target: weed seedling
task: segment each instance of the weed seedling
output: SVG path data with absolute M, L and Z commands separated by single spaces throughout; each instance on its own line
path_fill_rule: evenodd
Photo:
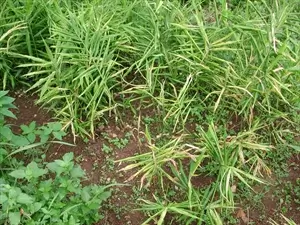
M 112 152 L 111 146 L 110 148 L 108 145 L 107 145 L 103 143 L 102 146 L 102 151 L 106 153 L 107 154 L 113 153 Z

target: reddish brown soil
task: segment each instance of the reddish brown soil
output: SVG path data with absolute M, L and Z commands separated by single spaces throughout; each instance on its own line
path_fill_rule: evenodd
M 12 129 L 15 131 L 13 132 L 17 132 L 21 131 L 18 126 L 24 124 L 28 124 L 33 121 L 36 121 L 37 125 L 43 125 L 43 124 L 51 121 L 51 117 L 49 113 L 45 110 L 40 109 L 39 107 L 34 104 L 37 98 L 36 96 L 26 94 L 21 91 L 20 92 L 10 93 L 8 93 L 8 95 L 14 98 L 16 98 L 15 99 L 14 103 L 17 108 L 12 110 L 13 112 L 17 117 L 17 119 L 8 119 L 8 123 L 9 123 L 13 124 Z
M 275 186 L 271 186 L 269 191 L 264 193 L 263 190 L 263 185 L 258 186 L 254 187 L 254 191 L 259 194 L 259 193 L 263 193 L 263 196 L 259 206 L 255 203 L 253 198 L 253 202 L 249 199 L 245 199 L 245 206 L 241 205 L 239 209 L 236 210 L 236 216 L 239 217 L 241 210 L 244 214 L 244 218 L 240 218 L 240 225 L 251 224 L 260 225 L 269 224 L 268 222 L 271 218 L 279 224 L 287 224 L 281 215 L 283 215 L 287 218 L 293 220 L 296 224 L 300 224 L 300 205 L 295 202 L 294 199 L 299 199 L 299 195 L 297 198 L 293 190 L 287 189 L 286 184 L 288 183 L 292 184 L 292 189 L 296 187 L 296 183 L 300 178 L 300 155 L 298 154 L 291 157 L 288 162 L 289 168 L 289 172 L 288 177 L 279 181 L 273 178 L 267 181 Z M 286 202 L 287 200 L 285 199 L 287 194 L 290 195 L 290 202 Z M 243 222 L 248 220 L 248 223 Z
M 105 209 L 101 212 L 105 218 L 97 224 L 102 225 L 139 225 L 147 218 L 142 212 L 132 210 L 137 207 L 137 197 L 132 187 L 138 187 L 140 183 L 138 179 L 127 182 L 126 181 L 134 172 L 120 172 L 119 170 L 124 167 L 124 164 L 114 164 L 113 161 L 127 157 L 146 150 L 146 146 L 140 146 L 138 140 L 139 131 L 132 127 L 138 127 L 137 119 L 133 120 L 133 115 L 126 113 L 125 123 L 121 126 L 113 122 L 109 122 L 107 126 L 99 125 L 96 140 L 86 143 L 79 139 L 76 140 L 76 146 L 72 147 L 64 145 L 52 145 L 48 151 L 46 159 L 49 161 L 59 158 L 67 152 L 73 151 L 77 161 L 87 173 L 88 179 L 85 183 L 108 184 L 114 181 L 120 184 L 127 184 L 114 187 L 113 196 L 106 205 Z M 16 125 L 14 129 L 18 133 L 17 125 L 26 124 L 35 121 L 40 125 L 51 121 L 51 116 L 44 110 L 40 109 L 34 104 L 36 97 L 19 93 L 11 94 L 11 96 L 16 98 L 15 105 L 19 108 L 13 112 L 17 115 L 18 120 L 10 120 L 10 123 Z M 242 210 L 250 223 L 259 225 L 268 224 L 265 220 L 260 220 L 260 215 L 264 214 L 266 219 L 273 218 L 280 223 L 278 219 L 279 199 L 274 199 L 272 190 L 263 197 L 264 212 L 258 211 L 252 208 L 242 207 Z M 105 133 L 112 138 L 118 137 L 123 138 L 128 131 L 132 134 L 128 144 L 120 150 L 107 141 L 102 134 Z M 202 187 L 210 184 L 214 179 L 210 177 L 195 177 L 192 183 L 197 187 Z M 296 166 L 290 166 L 290 176 L 286 179 L 294 184 L 300 176 L 300 169 Z M 297 209 L 296 205 L 292 205 L 286 216 L 293 219 L 298 224 L 300 224 L 300 213 Z M 300 165 L 300 160 L 298 156 L 295 156 L 290 159 L 290 165 Z M 101 150 L 104 143 L 113 149 L 112 153 L 107 154 Z M 152 116 L 155 115 L 151 110 L 145 110 L 144 115 Z M 66 136 L 65 141 L 72 143 L 74 137 Z M 235 126 L 234 124 L 230 127 L 235 130 L 239 125 Z M 195 128 L 192 124 L 190 129 L 195 130 Z M 242 219 L 241 220 L 239 224 L 245 224 Z M 235 217 L 240 217 L 240 215 L 235 215 Z

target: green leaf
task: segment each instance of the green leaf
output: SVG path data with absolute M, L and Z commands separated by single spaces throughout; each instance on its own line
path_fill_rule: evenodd
M 88 202 L 91 198 L 90 194 L 89 193 L 88 187 L 86 187 L 82 189 L 81 194 L 81 198 L 84 202 Z
M 27 138 L 30 143 L 34 143 L 36 139 L 36 135 L 33 133 L 31 133 L 27 135 Z
M 8 126 L 4 126 L 0 127 L 0 134 L 4 136 L 7 140 L 11 140 L 13 136 L 13 134 L 11 130 Z
M 17 119 L 16 117 L 12 112 L 5 108 L 0 108 L 0 114 L 1 114 L 8 117 L 12 118 Z
M 0 91 L 0 98 L 1 98 L 9 93 L 7 92 L 9 91 Z
M 111 192 L 109 191 L 105 191 L 102 193 L 101 194 L 99 197 L 100 202 L 101 201 L 105 201 L 107 199 L 111 196 Z
M 29 127 L 25 125 L 21 124 L 23 125 L 20 125 L 21 130 L 23 131 L 22 134 L 26 134 L 30 133 Z
M 8 200 L 7 196 L 3 194 L 1 194 L 0 197 L 0 204 L 2 204 Z
M 5 97 L 0 97 L 0 107 L 4 105 L 8 105 L 12 104 L 15 99 L 11 97 L 7 96 L 3 96 Z
M 42 212 L 47 215 L 49 214 L 50 216 L 51 212 L 46 208 L 45 207 L 41 208 Z
M 8 153 L 4 148 L 0 148 L 0 166 L 1 164 L 4 160 L 8 154 Z
M 60 166 L 55 162 L 52 162 L 47 164 L 47 168 L 51 171 L 57 173 L 55 174 L 60 175 L 63 171 L 64 173 L 64 168 L 63 168 Z
M 74 217 L 71 215 L 68 222 L 68 225 L 77 225 L 77 224 Z
M 59 169 L 57 168 L 61 168 L 60 167 L 57 163 L 53 162 L 51 162 L 47 164 L 47 167 L 50 171 L 55 172 Z
M 30 144 L 30 143 L 27 139 L 26 137 L 22 136 L 13 135 L 12 140 L 13 144 L 14 144 L 19 147 L 23 147 Z
M 300 66 L 296 66 L 288 68 L 287 69 L 287 70 L 292 71 L 300 71 Z
M 97 201 L 91 201 L 87 203 L 87 207 L 91 210 L 95 210 L 98 209 L 101 203 L 101 201 L 95 202 Z
M 66 153 L 63 157 L 63 160 L 66 162 L 71 162 L 72 161 L 74 157 L 74 153 L 72 152 L 68 152 L 70 153 Z
M 46 135 L 50 135 L 52 133 L 52 129 L 47 128 L 49 127 L 44 127 L 43 130 L 43 134 Z
M 24 170 L 20 169 L 18 170 L 16 170 L 8 174 L 11 176 L 16 178 L 21 179 L 26 177 L 26 174 Z
M 68 220 L 68 213 L 64 213 L 63 216 L 63 223 L 65 224 Z
M 33 198 L 28 195 L 24 193 L 20 193 L 17 198 L 17 202 L 23 204 L 32 204 L 33 202 Z
M 300 151 L 300 146 L 292 145 L 288 145 L 288 146 L 297 151 Z
M 43 169 L 41 169 L 38 167 L 36 162 L 30 162 L 32 163 L 28 164 L 26 172 L 26 174 L 30 174 L 29 173 L 33 176 L 32 177 L 36 178 L 42 176 L 47 173 L 47 170 Z
M 159 219 L 157 223 L 157 225 L 162 225 L 163 223 L 168 210 L 168 207 L 166 207 L 161 214 Z
M 9 215 L 9 221 L 10 225 L 18 225 L 20 222 L 20 212 L 10 212 Z
M 70 163 L 68 162 L 66 162 L 62 160 L 57 159 L 59 160 L 55 160 L 55 162 L 58 166 L 63 167 L 68 167 L 66 166 Z
M 84 177 L 85 173 L 80 166 L 75 166 L 71 171 L 71 176 L 74 178 L 79 178 Z
M 62 125 L 58 122 L 54 122 L 52 123 L 48 123 L 49 128 L 54 131 L 60 131 L 62 129 Z
M 190 212 L 180 208 L 174 207 L 169 207 L 170 211 L 176 212 L 177 214 L 181 214 L 186 216 L 192 218 L 198 219 L 198 217 L 190 213 Z
M 8 155 L 9 156 L 11 156 L 15 154 L 19 153 L 23 151 L 25 151 L 29 149 L 35 148 L 39 146 L 43 145 L 43 143 L 33 143 L 35 144 L 30 144 L 23 147 L 18 148 L 20 149 L 15 150 Z
M 63 134 L 60 132 L 53 132 L 53 135 L 56 139 L 61 140 L 62 140 Z
M 37 122 L 33 121 L 28 125 L 30 126 L 22 125 L 20 126 L 21 130 L 22 128 L 23 134 L 29 134 L 34 132 L 36 127 L 36 123 Z
M 0 148 L 0 155 L 2 155 L 6 156 L 8 154 L 7 150 L 3 149 L 5 148 Z
M 49 137 L 49 135 L 41 134 L 40 137 L 40 142 L 45 143 L 48 141 Z
M 29 124 L 29 128 L 32 132 L 33 131 L 36 129 L 36 123 L 37 122 L 33 121 Z
M 36 202 L 31 205 L 32 206 L 31 209 L 31 214 L 32 214 L 40 210 L 43 205 L 43 204 L 39 202 Z

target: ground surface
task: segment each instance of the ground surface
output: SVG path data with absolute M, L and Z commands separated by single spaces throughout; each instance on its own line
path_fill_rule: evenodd
M 108 225 L 140 225 L 146 217 L 142 212 L 132 210 L 137 208 L 138 198 L 143 195 L 151 199 L 151 191 L 143 190 L 139 190 L 139 180 L 126 181 L 134 172 L 125 173 L 118 171 L 125 166 L 113 161 L 124 158 L 147 150 L 146 146 L 140 144 L 137 140 L 139 132 L 136 126 L 133 115 L 126 113 L 125 123 L 121 125 L 117 124 L 113 120 L 106 125 L 99 125 L 96 140 L 90 141 L 86 143 L 78 138 L 76 141 L 76 147 L 60 145 L 52 145 L 45 154 L 48 161 L 61 157 L 64 153 L 72 151 L 75 155 L 77 160 L 87 173 L 88 177 L 87 183 L 107 184 L 115 181 L 120 184 L 127 184 L 115 187 L 113 194 L 103 213 L 104 219 L 97 224 Z M 296 224 L 300 224 L 300 204 L 295 202 L 295 199 L 300 198 L 298 190 L 293 190 L 293 187 L 300 178 L 300 159 L 299 155 L 294 155 L 289 160 L 285 178 L 272 180 L 274 185 L 270 187 L 262 186 L 258 186 L 254 188 L 257 194 L 251 196 L 241 193 L 241 203 L 233 216 L 234 218 L 239 220 L 239 224 L 267 224 L 266 220 L 269 218 L 275 218 L 278 222 L 280 213 L 294 220 Z M 39 109 L 34 103 L 36 97 L 20 93 L 10 94 L 16 98 L 15 105 L 19 108 L 15 113 L 18 119 L 10 122 L 15 125 L 27 124 L 35 120 L 40 126 L 45 123 L 51 121 L 51 116 L 44 110 Z M 211 182 L 212 178 L 208 177 L 199 177 L 193 181 L 193 185 L 200 186 Z M 153 116 L 153 112 L 146 111 L 144 116 Z M 72 143 L 73 139 L 70 135 L 65 140 Z

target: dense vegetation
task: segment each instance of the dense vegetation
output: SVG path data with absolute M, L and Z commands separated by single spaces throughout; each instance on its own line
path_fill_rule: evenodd
M 61 160 L 55 160 L 54 162 L 46 163 L 41 159 L 37 157 L 36 152 L 46 148 L 49 141 L 54 138 L 61 140 L 65 134 L 60 123 L 54 122 L 37 128 L 35 122 L 30 123 L 29 126 L 21 125 L 22 134 L 18 135 L 14 134 L 9 125 L 5 123 L 5 117 L 15 117 L 10 109 L 15 107 L 12 103 L 14 99 L 10 97 L 6 96 L 7 92 L 0 91 L 0 153 L 1 172 L 0 185 L 0 200 L 1 208 L 0 223 L 13 225 L 22 224 L 91 224 L 102 218 L 98 211 L 102 202 L 110 196 L 110 192 L 105 190 L 108 187 L 93 185 L 82 187 L 81 182 L 86 175 L 79 165 L 74 165 L 74 158 L 72 152 L 65 154 Z M 24 161 L 18 159 L 15 155 L 25 152 L 27 156 L 34 155 L 36 159 L 25 165 Z
M 15 153 L 22 153 L 32 148 L 44 147 L 51 133 L 56 138 L 61 139 L 65 131 L 73 134 L 75 138 L 81 137 L 93 139 L 99 123 L 115 119 L 122 122 L 125 110 L 131 110 L 137 115 L 145 108 L 155 109 L 156 115 L 153 122 L 146 123 L 144 133 L 147 145 L 147 151 L 122 160 L 130 164 L 122 170 L 138 169 L 132 178 L 141 177 L 141 185 L 151 186 L 154 179 L 158 180 L 159 197 L 149 200 L 144 199 L 141 207 L 149 216 L 145 224 L 152 220 L 160 224 L 171 224 L 174 220 L 180 224 L 223 224 L 233 211 L 238 199 L 236 189 L 248 189 L 257 184 L 267 182 L 264 178 L 271 176 L 278 156 L 284 151 L 289 157 L 300 149 L 295 140 L 300 127 L 300 2 L 296 0 L 230 1 L 221 0 L 209 1 L 179 1 L 121 0 L 101 1 L 85 0 L 81 1 L 69 0 L 4 0 L 0 12 L 0 79 L 3 91 L 26 87 L 27 92 L 35 92 L 38 96 L 37 103 L 51 110 L 59 122 L 37 129 L 34 124 L 22 127 L 23 133 L 21 137 L 12 133 L 3 116 L 13 116 L 8 109 L 13 101 L 4 91 L 0 93 L 0 162 L 9 168 L 1 169 L 4 179 L 0 181 L 1 194 L 0 207 L 7 212 L 0 219 L 0 223 L 18 224 L 20 217 L 18 213 L 19 204 L 31 204 L 35 198 L 35 204 L 26 209 L 30 217 L 22 216 L 25 225 L 30 218 L 41 224 L 59 222 L 63 224 L 88 224 L 100 218 L 84 217 L 87 209 L 96 210 L 101 206 L 90 202 L 96 200 L 89 195 L 95 195 L 103 201 L 110 193 L 99 186 L 80 187 L 80 179 L 83 175 L 80 167 L 73 167 L 72 154 L 66 155 L 63 160 L 50 163 L 45 167 L 34 162 L 23 166 L 15 162 Z M 69 184 L 57 196 L 53 191 L 47 199 L 42 192 L 28 193 L 32 185 L 46 185 L 49 171 L 56 174 L 65 173 L 65 177 L 54 178 L 54 186 L 63 181 Z M 78 204 L 80 213 L 65 208 L 66 212 L 72 211 L 71 216 L 66 213 L 50 214 L 49 209 L 40 211 L 44 206 L 51 207 L 56 198 L 67 199 L 67 192 L 74 192 L 74 196 L 63 207 L 74 207 Z M 208 174 L 214 178 L 212 183 L 201 188 L 193 186 L 193 178 Z M 165 187 L 172 182 L 178 188 L 176 197 L 167 195 Z M 10 188 L 18 195 L 15 203 L 8 203 Z M 13 178 L 25 181 L 23 188 L 17 186 Z M 64 163 L 69 164 L 66 171 L 58 168 Z M 158 134 L 151 128 L 159 125 Z M 35 174 L 27 175 L 31 169 L 36 169 Z M 192 123 L 196 126 L 195 130 L 188 129 Z M 74 179 L 68 180 L 69 172 Z M 171 213 L 172 221 L 166 220 Z M 37 143 L 35 135 L 40 135 Z

